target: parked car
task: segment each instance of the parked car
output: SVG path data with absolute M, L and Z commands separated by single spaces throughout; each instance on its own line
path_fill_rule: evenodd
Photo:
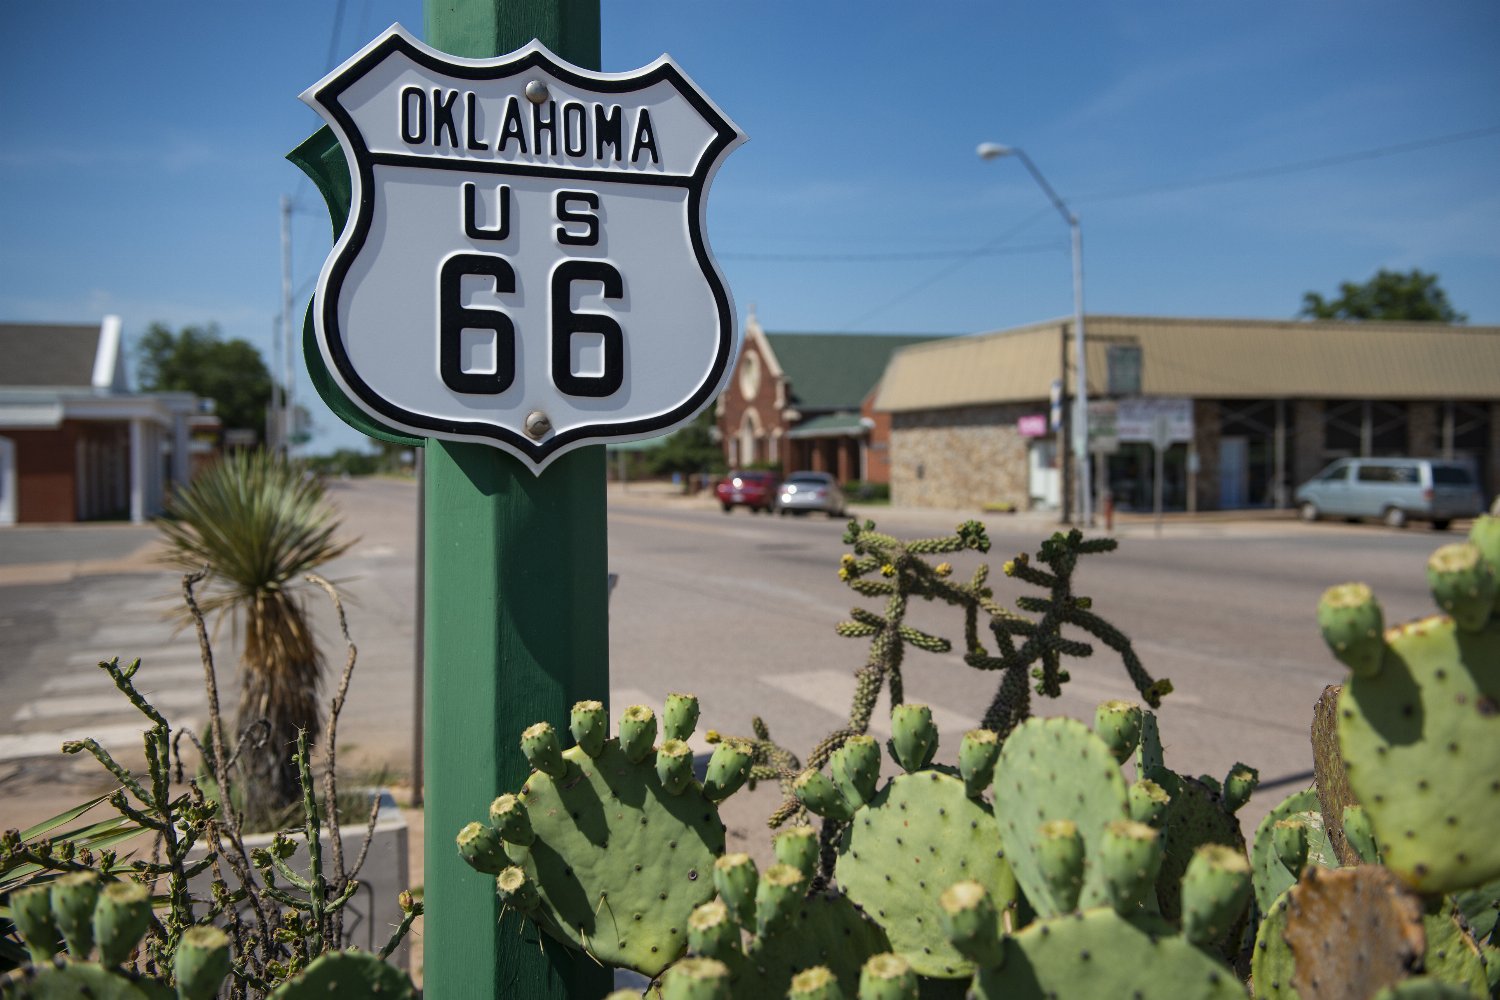
M 1302 520 L 1315 521 L 1321 517 L 1378 518 L 1391 527 L 1403 527 L 1412 519 L 1429 521 L 1436 530 L 1446 530 L 1454 518 L 1477 516 L 1485 507 L 1472 467 L 1463 462 L 1425 458 L 1349 458 L 1336 461 L 1296 490 L 1294 495 Z
M 830 517 L 843 517 L 846 511 L 846 499 L 835 478 L 828 473 L 805 471 L 791 474 L 781 485 L 776 507 L 783 516 L 789 513 L 800 514 L 812 511 L 823 511 Z
M 767 471 L 731 471 L 715 485 L 715 494 L 725 513 L 730 513 L 735 506 L 743 505 L 749 507 L 752 513 L 759 511 L 770 513 L 775 506 L 780 479 L 776 473 Z

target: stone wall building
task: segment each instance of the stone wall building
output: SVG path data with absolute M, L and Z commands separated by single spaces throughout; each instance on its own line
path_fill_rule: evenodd
M 1088 398 L 1131 406 L 1138 399 L 1192 413 L 1191 437 L 1172 444 L 1166 452 L 1163 505 L 1172 510 L 1288 506 L 1294 489 L 1334 459 L 1349 456 L 1453 457 L 1471 463 L 1487 496 L 1500 492 L 1500 328 L 1380 322 L 1365 323 L 1089 316 L 1086 320 Z M 908 347 L 893 355 L 872 408 L 889 416 L 892 499 L 906 506 L 971 507 L 1004 501 L 1025 509 L 1059 505 L 1061 434 L 1048 429 L 1049 387 L 1060 378 L 1071 388 L 1074 377 L 1072 322 L 1065 320 Z M 1139 437 L 1093 459 L 1096 498 L 1108 487 L 1120 509 L 1142 509 L 1152 505 L 1153 447 Z

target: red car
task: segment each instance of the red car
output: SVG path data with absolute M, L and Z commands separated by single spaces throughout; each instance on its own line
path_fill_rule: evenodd
M 716 484 L 715 493 L 725 513 L 730 513 L 735 505 L 749 506 L 752 512 L 759 511 L 771 514 L 776 502 L 780 480 L 776 473 L 767 471 L 732 471 Z

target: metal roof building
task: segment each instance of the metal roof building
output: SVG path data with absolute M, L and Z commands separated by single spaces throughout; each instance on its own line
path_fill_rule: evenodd
M 1210 508 L 1285 504 L 1291 488 L 1334 458 L 1349 455 L 1444 455 L 1470 459 L 1490 493 L 1500 485 L 1500 327 L 1380 322 L 1363 323 L 1105 316 L 1085 317 L 1089 399 L 1174 400 L 1192 412 L 1192 436 L 1169 453 L 1169 505 Z M 891 359 L 874 406 L 892 418 L 892 490 L 897 503 L 944 506 L 1006 501 L 1022 506 L 1055 505 L 1060 497 L 1055 438 L 1025 434 L 1047 410 L 1050 385 L 1067 371 L 1066 385 L 1072 386 L 1072 322 L 1064 319 L 991 333 L 947 339 L 901 350 Z M 1140 440 L 1122 440 L 1115 454 L 1094 460 L 1127 506 L 1141 499 Z

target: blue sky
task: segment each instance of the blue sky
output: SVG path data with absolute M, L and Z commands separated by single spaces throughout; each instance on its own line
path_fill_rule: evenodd
M 709 205 L 709 235 L 743 314 L 753 305 L 767 330 L 967 333 L 1058 317 L 1072 308 L 1065 226 L 1018 161 L 979 161 L 973 150 L 983 140 L 1022 146 L 1082 219 L 1089 312 L 1183 316 L 1292 317 L 1307 289 L 1329 293 L 1382 267 L 1433 271 L 1471 323 L 1500 322 L 1500 6 L 1487 0 L 1264 2 L 1105 0 L 1082 2 L 603 0 L 604 70 L 628 71 L 667 51 L 752 138 L 720 171 Z M 6 99 L 0 173 L 0 321 L 89 321 L 118 312 L 131 336 L 152 323 L 213 323 L 269 351 L 280 298 L 279 196 L 295 195 L 294 281 L 303 302 L 333 238 L 316 192 L 282 156 L 320 124 L 296 94 L 394 20 L 421 33 L 419 1 L 62 3 L 0 8 L 0 79 Z M 357 439 L 319 405 L 317 450 Z

